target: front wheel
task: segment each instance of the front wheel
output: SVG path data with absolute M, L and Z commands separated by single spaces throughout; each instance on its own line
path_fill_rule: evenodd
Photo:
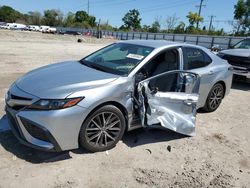
M 116 107 L 112 105 L 108 105 L 102 107 L 91 114 L 82 125 L 79 135 L 79 144 L 83 147 L 89 151 L 94 152 L 96 152 L 108 150 L 113 148 L 122 137 L 124 133 L 126 124 L 125 122 L 125 118 L 121 111 Z
M 225 90 L 222 84 L 220 83 L 218 83 L 214 85 L 209 93 L 207 98 L 206 103 L 203 109 L 208 112 L 212 112 L 216 110 L 220 105 L 224 96 Z

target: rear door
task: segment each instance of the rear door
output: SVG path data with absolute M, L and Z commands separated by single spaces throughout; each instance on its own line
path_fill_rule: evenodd
M 199 74 L 200 78 L 200 87 L 199 91 L 200 97 L 198 103 L 198 108 L 203 107 L 207 98 L 208 94 L 211 89 L 213 85 L 213 79 L 217 73 L 216 72 L 216 71 L 212 65 L 212 60 L 203 50 L 193 47 L 185 47 L 184 49 L 183 47 L 184 61 L 184 65 L 183 69 L 187 71 L 190 71 Z
M 140 107 L 140 114 L 141 120 L 143 127 L 154 127 L 161 126 L 179 133 L 186 135 L 193 136 L 195 133 L 196 109 L 197 104 L 199 96 L 198 91 L 199 91 L 200 79 L 198 75 L 194 73 L 183 71 L 172 71 L 160 74 L 140 82 L 138 86 L 139 101 Z

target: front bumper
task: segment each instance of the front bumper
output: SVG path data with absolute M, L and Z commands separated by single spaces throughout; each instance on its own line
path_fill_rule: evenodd
M 236 66 L 233 66 L 234 70 L 233 69 L 233 74 L 239 76 L 244 77 L 248 79 L 250 79 L 250 70 L 240 67 Z
M 78 142 L 78 138 L 80 129 L 83 122 L 89 112 L 88 110 L 79 106 L 75 106 L 70 108 L 59 110 L 42 111 L 28 110 L 15 110 L 10 107 L 6 105 L 5 109 L 10 126 L 13 133 L 21 143 L 27 146 L 37 149 L 48 151 L 60 151 L 74 149 L 79 147 Z

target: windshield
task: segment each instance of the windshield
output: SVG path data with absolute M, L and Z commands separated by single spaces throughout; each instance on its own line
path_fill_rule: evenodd
M 250 40 L 248 39 L 246 40 L 244 40 L 238 43 L 234 46 L 234 49 L 250 49 Z
M 103 71 L 119 75 L 128 75 L 132 69 L 136 67 L 136 65 L 140 62 L 153 51 L 153 48 L 137 45 L 122 43 L 117 43 L 106 47 L 100 50 L 81 60 L 80 62 L 87 66 Z

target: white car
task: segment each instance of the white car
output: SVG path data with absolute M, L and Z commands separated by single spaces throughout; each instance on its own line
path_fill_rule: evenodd
M 27 26 L 23 24 L 14 23 L 14 25 L 10 27 L 10 29 L 15 30 L 23 30 L 27 28 Z
M 40 26 L 40 27 L 39 31 L 42 32 L 47 32 L 45 31 L 51 27 L 49 26 Z
M 40 31 L 40 27 L 36 25 L 29 25 L 28 28 L 29 31 Z
M 7 23 L 4 25 L 0 27 L 3 29 L 10 29 L 16 24 L 14 23 Z

